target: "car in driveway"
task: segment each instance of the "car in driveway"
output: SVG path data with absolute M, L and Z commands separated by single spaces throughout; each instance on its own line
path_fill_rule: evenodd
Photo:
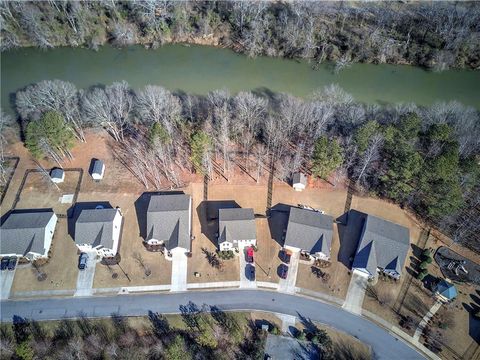
M 251 264 L 247 264 L 245 268 L 245 274 L 247 279 L 251 281 L 255 281 L 255 266 L 254 266 Z
M 288 270 L 288 266 L 284 264 L 281 264 L 279 268 L 278 274 L 280 278 L 285 279 L 287 278 Z
M 1 259 L 0 266 L 0 270 L 6 270 L 8 268 L 9 258 L 10 257 L 4 257 Z
M 15 268 L 17 263 L 17 257 L 10 257 L 8 263 L 7 267 L 9 268 L 7 269 L 12 271 L 16 269 Z
M 87 266 L 88 254 L 86 253 L 81 253 L 79 257 L 78 267 L 80 270 L 84 270 Z
M 253 263 L 254 259 L 254 250 L 251 246 L 246 249 L 246 259 L 247 263 Z
M 284 249 L 280 251 L 280 258 L 284 263 L 289 264 L 290 262 L 291 257 L 291 253 Z

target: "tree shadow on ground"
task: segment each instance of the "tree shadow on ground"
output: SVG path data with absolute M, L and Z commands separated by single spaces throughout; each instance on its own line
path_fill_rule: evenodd
M 160 191 L 158 192 L 145 192 L 136 200 L 134 204 L 138 223 L 140 232 L 139 236 L 146 240 L 147 234 L 147 211 L 150 199 L 153 195 L 169 195 L 176 194 L 180 195 L 185 193 L 182 191 Z
M 106 209 L 113 209 L 112 205 L 106 201 L 100 201 L 96 202 L 78 202 L 72 206 L 67 210 L 67 220 L 68 234 L 75 240 L 75 225 L 80 215 L 83 210 L 88 210 L 95 209 L 100 206 Z
M 288 224 L 290 210 L 292 206 L 281 203 L 278 203 L 268 210 L 268 223 L 271 236 L 279 245 L 283 247 L 285 240 L 285 236 Z
M 366 219 L 366 214 L 355 210 L 350 210 L 350 211 L 342 215 L 336 219 L 339 236 L 340 247 L 337 259 L 340 262 L 349 269 L 351 269 L 362 231 L 365 219 Z
M 217 242 L 218 226 L 218 213 L 220 209 L 240 208 L 240 205 L 236 201 L 232 200 L 221 200 L 219 201 L 202 201 L 196 209 L 198 218 L 200 222 L 201 226 L 201 233 L 205 235 L 212 243 L 217 248 Z

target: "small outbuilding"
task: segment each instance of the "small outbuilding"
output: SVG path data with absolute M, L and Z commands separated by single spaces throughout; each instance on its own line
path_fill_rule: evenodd
M 296 172 L 298 173 L 294 173 L 292 179 L 292 185 L 295 191 L 301 191 L 305 189 L 307 184 L 307 179 L 306 175 L 300 172 Z
M 50 171 L 50 175 L 52 182 L 57 183 L 61 183 L 63 182 L 65 177 L 65 173 L 63 169 L 59 168 L 54 168 Z
M 439 300 L 445 303 L 451 302 L 452 301 L 457 297 L 458 293 L 456 288 L 453 283 L 446 281 L 448 280 L 442 279 L 437 285 L 435 293 L 435 297 Z
M 95 160 L 92 160 L 91 173 L 92 178 L 95 180 L 99 180 L 103 179 L 104 174 L 105 170 L 105 165 L 103 161 L 97 159 L 93 159 Z

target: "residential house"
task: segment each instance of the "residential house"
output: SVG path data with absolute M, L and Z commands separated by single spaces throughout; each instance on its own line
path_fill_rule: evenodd
M 249 208 L 225 208 L 218 211 L 219 228 L 217 242 L 218 240 L 218 246 L 221 251 L 228 250 L 237 249 L 248 246 L 256 246 L 256 232 L 255 219 L 253 209 Z
M 120 209 L 104 208 L 99 206 L 97 209 L 86 209 L 82 210 L 75 224 L 75 243 L 80 251 L 85 252 L 95 250 L 98 256 L 103 257 L 113 257 L 117 254 L 119 246 L 123 216 Z
M 48 257 L 48 253 L 51 245 L 55 228 L 57 221 L 57 217 L 52 209 L 37 209 L 33 210 L 12 211 L 0 227 L 0 256 L 12 256 L 25 257 L 31 260 Z
M 192 201 L 190 196 L 185 194 L 165 194 L 163 195 L 152 195 L 150 198 L 147 213 L 147 229 L 145 241 L 150 245 L 164 245 L 169 252 L 174 251 L 191 252 L 191 228 L 192 206 Z
M 305 174 L 298 172 L 296 173 L 294 173 L 292 179 L 292 185 L 295 191 L 301 191 L 305 189 L 307 184 L 307 178 Z
M 93 179 L 98 181 L 99 180 L 103 179 L 105 171 L 105 165 L 103 161 L 96 159 L 94 159 L 91 168 L 91 175 Z
M 396 279 L 400 277 L 402 272 L 410 244 L 409 237 L 409 229 L 405 227 L 372 215 L 357 212 L 363 222 L 363 224 L 352 268 L 362 272 L 372 278 L 376 276 L 378 272 L 382 272 Z
M 290 211 L 284 245 L 285 249 L 311 256 L 318 259 L 325 260 L 330 260 L 330 251 L 333 233 L 333 218 L 318 211 L 294 207 L 291 207 Z

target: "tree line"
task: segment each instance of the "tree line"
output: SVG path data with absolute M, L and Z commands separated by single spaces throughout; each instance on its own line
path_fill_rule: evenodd
M 71 156 L 70 150 L 76 141 L 85 141 L 85 130 L 89 128 L 104 128 L 114 140 L 113 152 L 145 187 L 157 189 L 182 186 L 185 173 L 197 172 L 209 177 L 216 176 L 229 180 L 235 170 L 239 169 L 258 182 L 273 168 L 277 179 L 288 181 L 295 172 L 302 171 L 335 184 L 343 179 L 349 179 L 359 191 L 390 199 L 415 211 L 430 222 L 449 232 L 450 236 L 479 250 L 478 236 L 480 218 L 478 212 L 480 197 L 479 184 L 480 120 L 478 111 L 455 102 L 437 103 L 428 107 L 404 104 L 382 106 L 357 102 L 337 85 L 326 86 L 304 100 L 290 95 L 259 92 L 243 92 L 233 95 L 226 90 L 215 90 L 203 96 L 172 92 L 159 86 L 151 85 L 135 91 L 124 81 L 105 86 L 95 86 L 88 89 L 77 89 L 73 84 L 58 80 L 46 80 L 29 86 L 16 93 L 16 108 L 21 120 L 26 145 L 34 157 L 47 157 L 61 166 L 64 159 Z
M 172 42 L 196 42 L 226 46 L 253 56 L 263 55 L 307 59 L 317 64 L 327 60 L 336 62 L 336 70 L 340 70 L 353 62 L 362 62 L 411 64 L 442 70 L 452 67 L 478 68 L 480 64 L 480 43 L 479 39 L 480 7 L 476 2 L 370 2 L 360 4 L 353 2 L 313 2 L 305 1 L 283 2 L 243 1 L 170 1 L 148 0 L 122 1 L 64 1 L 52 0 L 47 2 L 33 1 L 5 1 L 0 4 L 1 50 L 24 46 L 34 46 L 46 49 L 61 46 L 84 46 L 95 49 L 107 43 L 119 46 L 142 44 L 153 47 Z

